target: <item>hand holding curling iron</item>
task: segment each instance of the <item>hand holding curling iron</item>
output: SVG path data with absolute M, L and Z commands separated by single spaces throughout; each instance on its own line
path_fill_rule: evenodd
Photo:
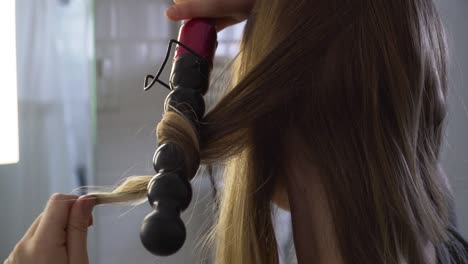
M 247 19 L 254 5 L 254 0 L 174 0 L 175 4 L 169 7 L 166 12 L 166 15 L 169 19 L 177 21 L 182 20 L 200 17 L 204 17 L 217 18 L 216 23 L 216 28 L 218 32 L 227 27 L 243 21 L 243 20 Z

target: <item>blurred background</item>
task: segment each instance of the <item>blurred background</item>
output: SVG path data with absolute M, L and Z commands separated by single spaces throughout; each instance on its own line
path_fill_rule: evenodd
M 169 39 L 177 37 L 179 25 L 164 18 L 164 10 L 171 2 L 167 0 L 16 0 L 16 18 L 14 4 L 3 8 L 0 2 L 0 17 L 16 22 L 16 37 L 13 22 L 10 27 L 11 34 L 6 35 L 7 26 L 1 26 L 2 42 L 12 44 L 16 39 L 17 91 L 12 83 L 2 87 L 0 103 L 1 148 L 3 152 L 0 156 L 0 260 L 4 260 L 37 215 L 42 211 L 49 196 L 56 192 L 68 193 L 83 185 L 107 186 L 115 184 L 125 177 L 133 175 L 152 175 L 153 171 L 151 160 L 156 147 L 155 128 L 162 115 L 163 101 L 168 92 L 159 86 L 143 93 L 143 81 L 145 74 L 156 72 L 165 54 Z M 191 207 L 183 216 L 188 225 L 187 241 L 181 251 L 173 256 L 164 259 L 151 256 L 141 245 L 138 235 L 141 221 L 151 208 L 146 204 L 137 207 L 127 206 L 101 206 L 96 209 L 89 239 L 90 263 L 108 264 L 127 263 L 199 263 L 201 256 L 198 250 L 212 220 L 212 188 L 209 178 L 200 174 L 193 183 L 194 195 Z M 468 2 L 464 0 L 436 0 L 446 26 L 451 53 L 450 70 L 450 113 L 443 154 L 443 164 L 454 190 L 460 231 L 468 237 L 468 91 L 467 87 L 468 65 Z M 236 55 L 244 24 L 224 30 L 220 35 L 213 77 L 217 77 Z M 288 213 L 280 212 L 277 217 L 279 240 L 285 256 L 292 245 Z M 15 45 L 3 44 L 2 58 L 9 54 L 13 59 Z M 210 263 L 209 255 L 200 262 Z M 168 70 L 161 79 L 168 80 Z M 5 74 L 6 65 L 0 67 Z

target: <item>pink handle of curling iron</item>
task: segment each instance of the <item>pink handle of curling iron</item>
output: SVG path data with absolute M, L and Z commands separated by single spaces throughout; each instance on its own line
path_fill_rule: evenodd
M 179 42 L 180 42 L 188 46 L 194 51 L 200 55 L 205 58 L 212 64 L 216 48 L 217 42 L 217 34 L 215 26 L 215 19 L 209 18 L 195 18 L 187 21 L 180 29 L 178 38 Z M 175 60 L 181 55 L 190 52 L 182 47 L 178 46 L 175 53 L 174 60 Z

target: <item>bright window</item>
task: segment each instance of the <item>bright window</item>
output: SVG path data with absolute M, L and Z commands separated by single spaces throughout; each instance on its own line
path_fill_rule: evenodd
M 8 164 L 19 162 L 18 116 L 17 81 L 16 48 L 15 7 L 15 1 L 11 0 L 4 0 L 0 2 L 0 71 L 1 75 L 0 88 L 0 164 Z

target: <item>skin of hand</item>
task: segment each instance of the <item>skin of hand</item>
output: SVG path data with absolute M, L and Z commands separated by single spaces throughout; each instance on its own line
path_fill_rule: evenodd
M 27 231 L 23 237 L 17 244 L 4 264 L 88 264 L 87 245 L 87 235 L 88 227 L 92 225 L 93 220 L 92 215 L 92 210 L 95 204 L 94 199 L 65 194 L 55 194 L 51 196 L 45 209 L 36 219 Z
M 174 5 L 171 5 L 166 11 L 166 16 L 172 20 L 177 21 L 199 17 L 206 17 L 217 18 L 216 23 L 216 28 L 218 32 L 227 27 L 243 21 L 243 20 L 247 19 L 254 5 L 254 0 L 174 0 Z

